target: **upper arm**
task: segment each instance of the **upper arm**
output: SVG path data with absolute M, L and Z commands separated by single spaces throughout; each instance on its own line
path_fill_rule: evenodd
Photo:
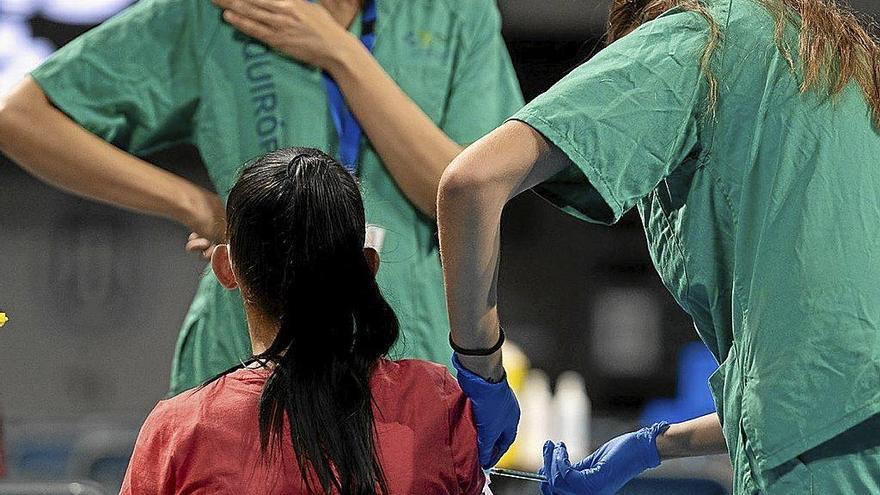
M 709 24 L 695 12 L 676 12 L 648 23 L 611 45 L 574 71 L 528 105 L 513 117 L 531 126 L 566 154 L 573 166 L 563 170 L 550 181 L 536 188 L 537 192 L 561 207 L 586 219 L 603 223 L 613 223 L 638 201 L 647 195 L 700 145 L 701 118 L 706 109 L 707 97 L 706 78 L 699 62 L 709 39 Z
M 49 102 L 42 90 L 31 77 L 27 77 L 0 100 L 0 144 L 9 139 L 15 139 L 15 129 L 20 129 L 24 124 L 33 125 L 40 122 L 46 113 L 56 111 Z
M 477 447 L 477 434 L 470 403 L 454 379 L 444 368 L 437 372 L 441 374 L 441 392 L 447 407 L 449 422 L 449 445 L 452 456 L 453 467 L 461 494 L 480 494 L 485 484 L 485 477 L 479 462 Z
M 175 493 L 175 469 L 173 453 L 178 447 L 175 436 L 172 430 L 177 422 L 170 416 L 169 409 L 164 402 L 160 402 L 153 410 L 147 418 L 140 431 L 125 475 L 120 493 L 125 494 L 149 493 L 158 495 Z
M 64 47 L 31 73 L 33 78 L 53 104 L 89 131 L 134 153 L 146 153 L 157 147 L 190 138 L 200 87 L 201 58 L 203 54 L 205 33 L 197 20 L 205 18 L 206 14 L 200 11 L 193 0 L 142 0 Z
M 500 124 L 522 106 L 523 102 L 518 82 L 505 44 L 501 34 L 501 18 L 494 0 L 463 0 L 458 8 L 462 17 L 461 42 L 455 56 L 454 66 L 450 89 L 443 118 L 440 127 L 454 141 L 461 144 L 470 144 Z
M 464 150 L 452 163 L 447 170 L 441 182 L 441 195 L 454 194 L 459 191 L 477 194 L 485 200 L 493 198 L 504 203 L 518 194 L 548 179 L 561 171 L 571 163 L 567 155 L 532 127 L 522 122 L 510 120 L 502 125 Z

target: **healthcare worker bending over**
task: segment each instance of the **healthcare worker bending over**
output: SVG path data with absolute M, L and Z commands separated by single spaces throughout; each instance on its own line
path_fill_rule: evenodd
M 611 441 L 581 463 L 571 464 L 562 445 L 548 445 L 545 452 L 546 493 L 611 494 L 634 476 L 668 458 L 729 451 L 734 469 L 735 494 L 880 494 L 880 160 L 880 49 L 854 18 L 824 0 L 616 0 L 611 15 L 611 45 L 524 108 L 514 119 L 467 149 L 454 161 L 441 180 L 438 214 L 452 334 L 463 388 L 473 401 L 484 465 L 494 462 L 514 436 L 519 408 L 505 383 L 500 353 L 493 352 L 500 337 L 495 294 L 501 212 L 509 198 L 530 187 L 564 210 L 589 221 L 611 225 L 634 205 L 640 211 L 654 264 L 667 287 L 695 322 L 697 331 L 722 365 L 710 380 L 719 414 L 671 426 L 660 424 Z
M 207 253 L 224 231 L 223 201 L 242 161 L 287 145 L 311 146 L 335 155 L 358 174 L 363 191 L 368 223 L 381 226 L 383 267 L 377 278 L 402 322 L 403 339 L 391 355 L 416 357 L 444 363 L 449 360 L 448 330 L 434 217 L 437 187 L 443 170 L 465 144 L 475 141 L 521 107 L 521 95 L 501 36 L 499 14 L 493 0 L 238 0 L 144 0 L 63 48 L 0 104 L 0 149 L 34 175 L 74 193 L 130 209 L 171 218 L 194 231 L 187 248 Z M 238 295 L 222 289 L 210 269 L 204 276 L 179 337 L 172 373 L 171 392 L 184 391 L 250 355 L 244 312 Z M 180 141 L 196 145 L 220 197 L 136 158 Z

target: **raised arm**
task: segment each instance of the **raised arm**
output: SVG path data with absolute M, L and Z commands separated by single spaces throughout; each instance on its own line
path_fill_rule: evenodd
M 0 150 L 33 175 L 51 184 L 81 196 L 135 211 L 172 219 L 205 236 L 219 239 L 224 227 L 224 211 L 222 203 L 216 195 L 184 179 L 141 160 L 111 145 L 86 130 L 53 106 L 33 79 L 28 78 L 0 101 Z
M 172 219 L 205 236 L 219 239 L 223 231 L 224 207 L 216 195 L 182 178 L 128 154 L 90 133 L 53 106 L 33 79 L 28 78 L 0 102 L 0 150 L 33 175 L 48 183 L 81 196 L 131 210 Z
M 410 201 L 422 212 L 433 217 L 435 212 L 437 189 L 443 170 L 463 148 L 447 136 L 395 83 L 358 39 L 345 30 L 321 4 L 300 0 L 213 0 L 217 5 L 225 10 L 224 18 L 239 30 L 264 42 L 288 56 L 326 70 L 337 83 L 347 103 L 395 181 Z
M 463 148 L 447 136 L 397 85 L 359 41 L 350 37 L 339 52 L 338 60 L 328 66 L 328 70 L 338 84 L 349 106 L 397 184 L 414 205 L 423 213 L 431 217 L 435 216 L 436 200 L 439 182 L 445 168 Z

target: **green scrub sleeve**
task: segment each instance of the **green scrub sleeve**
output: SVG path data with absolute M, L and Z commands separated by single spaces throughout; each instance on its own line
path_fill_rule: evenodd
M 193 122 L 198 104 L 199 82 L 202 70 L 200 60 L 205 48 L 199 41 L 203 33 L 196 33 L 192 26 L 200 25 L 194 17 L 208 14 L 204 9 L 197 9 L 193 0 L 142 0 L 118 15 L 76 39 L 57 52 L 31 74 L 53 104 L 86 129 L 108 141 L 135 154 L 144 154 L 177 142 L 189 141 L 193 133 Z
M 571 166 L 535 189 L 537 193 L 570 214 L 595 223 L 612 224 L 649 193 L 682 162 L 699 148 L 701 115 L 707 110 L 707 79 L 701 68 L 700 59 L 707 45 L 709 24 L 695 12 L 671 11 L 612 44 L 527 105 L 512 117 L 533 127 L 564 152 L 572 162 Z
M 462 42 L 462 49 L 458 51 L 449 96 L 440 126 L 451 139 L 460 144 L 471 144 L 501 123 L 524 105 L 521 90 L 501 33 L 501 18 L 494 0 L 470 0 L 471 4 L 467 13 L 466 28 L 462 30 L 465 38 Z

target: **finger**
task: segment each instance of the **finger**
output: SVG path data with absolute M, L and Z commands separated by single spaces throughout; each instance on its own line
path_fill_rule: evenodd
M 515 430 L 512 432 L 505 432 L 497 439 L 493 448 L 491 457 L 487 466 L 483 467 L 493 467 L 507 451 L 515 439 Z
M 245 0 L 256 7 L 266 11 L 278 14 L 285 14 L 287 15 L 294 14 L 302 8 L 302 3 L 308 3 L 308 2 L 285 0 Z
M 284 25 L 289 19 L 289 17 L 284 15 L 263 9 L 262 7 L 249 5 L 248 7 L 240 10 L 235 8 L 230 8 L 225 11 L 230 12 L 242 18 L 271 27 L 278 27 Z
M 546 477 L 552 482 L 552 478 L 550 476 L 554 449 L 554 445 L 552 441 L 549 440 L 544 443 L 543 449 L 543 460 L 544 464 L 541 470 Z
M 564 444 L 560 442 L 554 449 L 550 475 L 554 477 L 562 477 L 567 471 L 571 469 L 571 465 L 568 456 L 567 450 Z
M 485 469 L 487 469 L 493 466 L 491 462 L 495 449 L 493 444 L 488 442 L 485 438 L 478 437 L 478 449 L 480 465 Z
M 191 239 L 187 241 L 186 246 L 187 250 L 203 250 L 208 248 L 212 243 L 209 239 L 202 237 L 197 237 Z
M 230 10 L 225 10 L 223 13 L 224 20 L 246 35 L 253 37 L 262 41 L 266 41 L 271 38 L 275 31 L 272 27 L 245 17 Z
M 515 440 L 516 436 L 516 430 L 514 429 L 512 430 L 506 431 L 500 436 L 498 441 L 496 442 L 496 446 L 500 453 L 499 457 L 507 452 L 510 447 Z
M 217 246 L 217 245 L 212 243 L 209 247 L 202 252 L 202 254 L 205 259 L 209 259 L 211 258 L 213 253 Z
M 188 240 L 190 241 L 199 238 L 200 236 L 198 233 L 194 232 L 193 232 L 188 236 Z
M 209 239 L 200 238 L 187 242 L 185 247 L 186 251 L 203 251 L 211 247 L 213 243 Z

